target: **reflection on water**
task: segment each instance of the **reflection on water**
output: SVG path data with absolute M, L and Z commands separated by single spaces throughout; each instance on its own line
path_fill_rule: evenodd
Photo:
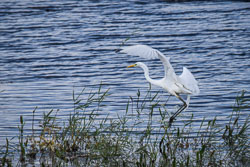
M 164 75 L 160 60 L 146 60 L 121 54 L 115 52 L 122 42 L 129 38 L 126 44 L 131 45 L 137 43 L 149 45 L 159 50 L 166 55 L 171 57 L 171 62 L 177 73 L 180 74 L 184 65 L 191 70 L 200 83 L 201 94 L 191 98 L 190 108 L 178 118 L 177 123 L 194 113 L 194 118 L 198 123 L 203 117 L 212 118 L 216 116 L 223 121 L 230 112 L 237 92 L 243 89 L 249 90 L 249 81 L 250 49 L 249 45 L 250 39 L 250 3 L 244 2 L 197 2 L 169 3 L 162 1 L 155 1 L 139 3 L 132 1 L 117 2 L 113 1 L 68 1 L 58 2 L 47 0 L 39 2 L 35 1 L 7 1 L 3 0 L 0 7 L 0 91 L 4 90 L 0 95 L 0 130 L 1 141 L 7 136 L 12 136 L 18 133 L 16 128 L 19 123 L 19 116 L 23 114 L 28 124 L 31 118 L 33 109 L 37 106 L 37 118 L 51 109 L 60 109 L 59 114 L 63 117 L 68 115 L 73 110 L 72 91 L 80 92 L 82 88 L 86 87 L 88 91 L 97 89 L 102 81 L 104 89 L 110 88 L 111 96 L 107 99 L 106 106 L 102 111 L 104 116 L 109 113 L 111 118 L 116 118 L 118 113 L 124 113 L 129 96 L 135 96 L 138 89 L 143 93 L 147 90 L 148 85 L 140 69 L 126 70 L 126 66 L 137 61 L 144 61 L 150 68 L 152 77 L 157 78 Z M 173 111 L 178 101 L 173 96 L 169 102 L 169 110 Z M 168 94 L 160 90 L 160 96 L 163 104 Z M 158 92 L 161 88 L 153 87 L 153 91 Z

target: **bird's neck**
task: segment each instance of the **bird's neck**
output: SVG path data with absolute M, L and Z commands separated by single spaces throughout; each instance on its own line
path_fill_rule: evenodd
M 144 70 L 144 75 L 147 81 L 154 85 L 159 86 L 162 86 L 160 85 L 159 84 L 158 80 L 152 79 L 149 75 L 149 71 L 148 67 L 144 64 L 143 63 L 140 67 Z

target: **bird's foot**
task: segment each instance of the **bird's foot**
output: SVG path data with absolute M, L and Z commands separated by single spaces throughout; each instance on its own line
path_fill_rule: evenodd
M 169 122 L 169 126 L 170 128 L 172 124 L 175 118 L 176 117 L 170 117 Z

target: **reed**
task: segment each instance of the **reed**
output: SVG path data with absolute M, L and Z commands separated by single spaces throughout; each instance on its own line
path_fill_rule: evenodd
M 101 84 L 99 88 L 96 92 L 85 93 L 85 88 L 77 95 L 73 90 L 73 109 L 67 120 L 62 123 L 58 117 L 58 110 L 52 110 L 44 114 L 39 126 L 40 126 L 39 133 L 34 128 L 34 120 L 32 123 L 32 131 L 31 135 L 25 135 L 25 122 L 22 116 L 20 116 L 18 143 L 13 143 L 8 139 L 6 139 L 6 144 L 1 146 L 0 156 L 1 166 L 9 166 L 24 165 L 38 163 L 42 166 L 46 166 L 50 165 L 57 166 L 137 166 L 139 167 L 150 166 L 247 166 L 250 164 L 249 137 L 249 114 L 243 118 L 241 111 L 249 110 L 249 104 L 250 100 L 246 91 L 242 91 L 237 97 L 227 124 L 220 125 L 216 117 L 212 120 L 203 119 L 198 130 L 193 127 L 193 116 L 181 126 L 168 127 L 168 113 L 164 105 L 160 105 L 160 98 L 157 92 L 152 92 L 150 87 L 146 94 L 142 93 L 138 90 L 134 97 L 129 97 L 124 110 L 124 114 L 117 114 L 117 119 L 109 118 L 109 114 L 104 118 L 100 118 L 100 112 L 105 106 L 105 100 L 110 94 L 108 89 L 104 91 Z M 154 121 L 155 112 L 159 114 L 159 129 L 154 126 Z M 145 127 L 144 130 L 137 131 L 140 126 Z M 33 120 L 35 119 L 36 108 L 33 112 Z

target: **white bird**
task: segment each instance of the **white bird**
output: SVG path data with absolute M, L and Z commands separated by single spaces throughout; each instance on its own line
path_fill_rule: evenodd
M 128 68 L 133 67 L 140 67 L 144 70 L 144 74 L 147 81 L 154 85 L 161 87 L 170 93 L 170 94 L 175 96 L 183 102 L 183 105 L 170 117 L 169 121 L 169 125 L 170 127 L 172 123 L 176 116 L 182 112 L 184 110 L 188 108 L 189 103 L 190 99 L 190 95 L 198 95 L 200 91 L 198 85 L 198 83 L 190 71 L 185 67 L 183 67 L 183 71 L 181 75 L 177 76 L 172 66 L 169 61 L 171 57 L 165 57 L 161 52 L 146 45 L 136 45 L 132 46 L 122 47 L 120 52 L 123 53 L 127 53 L 128 55 L 137 56 L 144 58 L 150 59 L 154 59 L 158 57 L 162 62 L 164 66 L 165 74 L 165 75 L 162 79 L 158 80 L 157 80 L 150 78 L 149 74 L 149 70 L 147 66 L 143 63 L 141 62 L 136 62 L 135 64 L 128 66 Z M 180 94 L 187 94 L 187 100 L 185 101 L 181 98 Z

